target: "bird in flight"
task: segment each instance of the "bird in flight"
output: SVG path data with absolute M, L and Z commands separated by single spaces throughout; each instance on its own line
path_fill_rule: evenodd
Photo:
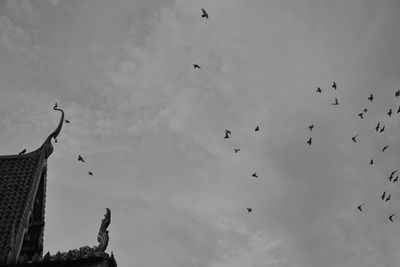
M 202 10 L 202 14 L 201 17 L 208 19 L 208 14 L 205 9 L 200 9 Z
M 383 152 L 390 146 L 388 145 L 387 145 L 383 147 L 382 152 Z
M 259 126 L 256 126 L 255 131 L 259 131 L 259 129 L 260 131 Z
M 383 201 L 386 195 L 386 191 L 384 191 L 381 197 L 381 198 Z
M 390 215 L 388 218 L 392 223 L 393 221 L 393 217 L 396 215 L 394 214 Z
M 387 114 L 389 117 L 392 115 L 392 109 L 390 109 Z
M 320 87 L 317 87 L 317 88 L 316 92 L 321 93 L 322 93 L 322 91 Z
M 398 174 L 395 178 L 394 180 L 393 178 L 393 183 L 397 182 L 398 180 Z
M 193 68 L 196 69 L 196 68 L 200 69 L 200 66 L 197 64 L 193 64 Z
M 230 138 L 230 136 L 228 136 L 232 133 L 228 130 L 225 130 L 225 139 Z
M 248 213 L 252 212 L 252 209 L 251 208 L 247 208 Z
M 312 140 L 311 136 L 308 141 L 306 143 L 310 145 L 311 147 Z
M 374 94 L 370 94 L 369 98 L 367 99 L 371 102 L 372 102 L 374 98 L 373 95 Z
M 390 174 L 389 179 L 393 178 L 393 176 L 398 170 L 397 169 L 395 170 Z
M 80 161 L 85 162 L 81 155 L 78 155 L 78 161 Z
M 252 174 L 252 177 L 257 178 L 258 178 L 258 176 L 256 172 Z
M 308 128 L 310 131 L 310 133 L 313 129 L 314 128 L 314 124 L 311 124 Z
M 400 113 L 400 107 L 399 105 L 397 112 L 398 113 Z
M 381 133 L 385 130 L 385 126 L 383 126 L 379 132 L 380 133 Z
M 357 143 L 356 138 L 358 135 L 359 134 L 356 135 L 352 137 L 352 141 L 355 143 Z
M 363 111 L 365 113 L 367 113 L 368 110 L 366 109 L 368 108 L 364 108 Z
M 333 103 L 330 104 L 332 105 L 339 105 L 338 100 L 335 96 L 335 102 Z
M 70 121 L 66 119 L 63 121 L 66 123 L 70 123 Z
M 378 131 L 380 127 L 380 122 L 378 122 L 375 128 L 376 131 Z
M 374 163 L 373 159 L 370 160 L 370 165 L 373 165 Z
M 386 202 L 390 200 L 391 196 L 391 194 L 389 194 L 385 201 Z
M 26 149 L 23 149 L 20 153 L 19 151 L 19 155 L 25 154 L 26 153 Z
M 398 97 L 400 96 L 400 90 L 398 90 L 395 92 L 395 96 Z
M 234 152 L 237 153 L 241 150 L 237 148 L 234 148 Z
M 358 209 L 358 211 L 359 209 L 361 213 L 362 211 L 362 206 L 366 203 L 363 203 L 357 207 Z
M 363 117 L 364 113 L 359 113 L 358 115 L 361 119 L 365 118 Z
M 89 170 L 88 175 L 93 176 L 93 172 L 90 172 Z
M 336 90 L 337 88 L 335 81 L 334 81 L 332 85 L 332 88 Z

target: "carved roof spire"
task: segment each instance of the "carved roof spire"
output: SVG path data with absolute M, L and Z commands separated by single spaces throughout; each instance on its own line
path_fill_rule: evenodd
M 54 149 L 51 143 L 51 139 L 54 138 L 55 142 L 57 142 L 57 137 L 61 130 L 64 120 L 64 111 L 58 107 L 56 102 L 53 108 L 53 109 L 61 112 L 61 117 L 58 125 L 56 129 L 47 137 L 42 146 L 45 150 L 45 157 L 48 158 L 52 153 Z
M 98 240 L 99 244 L 97 248 L 98 251 L 102 251 L 104 252 L 108 245 L 109 237 L 108 233 L 109 233 L 107 229 L 111 221 L 111 212 L 109 208 L 106 208 L 106 213 L 101 223 L 100 229 L 98 235 Z

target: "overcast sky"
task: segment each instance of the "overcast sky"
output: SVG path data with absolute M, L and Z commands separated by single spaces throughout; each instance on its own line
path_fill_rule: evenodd
M 388 182 L 389 173 L 400 167 L 399 108 L 400 100 L 393 95 L 400 85 L 400 4 L 395 0 L 263 0 L 87 0 L 79 1 L 47 0 L 0 0 L 0 154 L 15 154 L 25 148 L 30 152 L 38 148 L 58 123 L 60 114 L 51 109 L 56 101 L 71 122 L 64 125 L 48 163 L 44 244 L 44 253 L 97 245 L 97 233 L 107 206 L 112 212 L 108 252 L 114 251 L 118 266 L 165 267 L 277 267 L 398 266 L 400 262 L 400 184 Z M 386 203 L 380 197 L 385 190 L 393 195 Z M 373 129 L 379 121 L 386 131 L 379 133 Z M 209 19 L 201 18 L 201 7 L 209 12 Z M 231 139 L 224 139 L 224 129 L 232 130 Z M 365 108 L 369 109 L 362 120 L 357 115 Z M 77 161 L 78 153 L 86 160 L 85 164 Z M 367 98 L 372 92 L 375 98 L 370 103 Z M 306 128 L 312 123 L 316 126 L 311 132 Z M 392 224 L 387 217 L 396 212 Z M 336 96 L 339 106 L 331 106 Z M 386 114 L 391 107 L 394 114 L 390 117 Z M 364 202 L 363 213 L 356 210 Z M 314 92 L 318 86 L 323 90 L 321 94 Z M 381 152 L 384 145 L 390 145 L 386 152 Z M 330 88 L 334 80 L 338 90 Z M 196 62 L 202 69 L 192 69 Z M 350 138 L 357 134 L 357 144 Z M 305 144 L 312 136 L 312 146 Z M 236 155 L 232 148 L 242 149 Z M 258 179 L 250 176 L 257 171 Z M 253 131 L 258 124 L 260 131 Z

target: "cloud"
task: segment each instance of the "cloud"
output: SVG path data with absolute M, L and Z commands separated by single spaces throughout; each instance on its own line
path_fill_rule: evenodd
M 398 61 L 395 55 L 398 44 L 394 1 L 378 6 L 371 1 L 364 5 L 361 1 L 350 4 L 306 1 L 294 5 L 288 1 L 270 3 L 230 1 L 171 1 L 131 2 L 86 1 L 42 8 L 34 4 L 24 7 L 21 1 L 0 17 L 0 44 L 5 60 L 0 66 L 2 78 L 0 105 L 0 131 L 5 149 L 15 151 L 15 144 L 40 144 L 57 122 L 59 114 L 50 111 L 55 101 L 64 109 L 71 124 L 65 123 L 49 167 L 49 201 L 49 248 L 73 246 L 91 238 L 81 227 L 78 235 L 72 237 L 73 227 L 84 224 L 87 231 L 95 209 L 110 205 L 114 213 L 112 249 L 118 253 L 121 265 L 134 261 L 143 266 L 360 266 L 376 266 L 380 261 L 389 266 L 396 261 L 397 235 L 386 219 L 389 212 L 397 212 L 398 190 L 385 180 L 387 172 L 397 167 L 396 118 L 386 118 L 387 107 L 397 107 L 393 94 L 399 79 L 394 75 Z M 393 202 L 381 204 L 378 197 L 383 190 L 393 190 Z M 67 241 L 60 244 L 59 225 L 69 227 Z M 378 120 L 388 127 L 381 136 L 373 130 Z M 31 27 L 21 17 L 24 12 L 33 12 Z M 77 153 L 84 154 L 88 164 L 76 165 Z M 364 107 L 369 107 L 364 121 L 355 114 Z M 199 14 L 204 6 L 211 17 L 205 21 Z M 360 214 L 355 207 L 365 201 L 365 213 Z M 225 128 L 233 132 L 229 141 L 223 138 Z M 367 103 L 367 97 L 372 91 L 376 96 L 374 103 Z M 352 143 L 350 137 L 359 132 L 359 144 Z M 334 79 L 339 84 L 338 92 L 329 88 Z M 329 104 L 337 97 L 341 104 L 337 109 Z M 379 151 L 386 142 L 392 145 L 384 154 Z M 88 169 L 95 169 L 95 178 L 86 177 Z M 26 76 L 26 66 L 35 68 L 34 74 Z M 324 90 L 320 96 L 314 93 L 318 85 Z M 76 219 L 67 225 L 62 216 Z M 371 156 L 376 162 L 376 166 L 367 166 Z M 309 148 L 305 142 L 312 135 L 313 143 Z M 254 170 L 260 175 L 259 179 L 250 178 Z M 313 132 L 308 132 L 307 125 L 316 124 Z M 237 154 L 232 153 L 234 146 L 243 149 Z M 245 207 L 253 207 L 253 213 L 247 215 Z M 203 68 L 194 70 L 192 63 L 198 63 Z M 256 125 L 260 126 L 261 132 L 253 132 Z M 28 141 L 25 132 L 31 133 Z

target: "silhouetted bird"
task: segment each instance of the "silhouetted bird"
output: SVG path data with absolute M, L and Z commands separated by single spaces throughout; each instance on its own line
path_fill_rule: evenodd
M 362 211 L 362 206 L 366 203 L 362 203 L 362 204 L 358 206 L 358 211 L 359 209 L 361 213 Z
M 225 139 L 230 138 L 230 136 L 228 136 L 232 133 L 228 130 L 225 130 Z
M 310 131 L 310 133 L 313 129 L 314 128 L 314 124 L 311 124 L 308 128 Z
M 335 81 L 334 81 L 332 85 L 332 88 L 336 90 L 337 88 Z
M 63 121 L 66 123 L 70 123 L 70 121 L 66 119 Z
M 333 103 L 330 104 L 332 105 L 339 105 L 338 100 L 335 96 L 335 102 Z
M 251 208 L 247 208 L 248 213 L 252 212 L 252 209 Z
M 385 201 L 386 202 L 390 200 L 391 198 L 391 194 L 389 194 Z
M 393 217 L 396 215 L 394 214 L 390 215 L 388 218 L 392 223 L 393 221 Z
M 373 165 L 374 163 L 373 159 L 370 160 L 370 165 Z
M 363 111 L 365 113 L 367 113 L 368 110 L 366 109 L 368 108 L 364 108 Z
M 390 146 L 388 145 L 387 145 L 383 147 L 382 152 L 383 152 Z
M 400 113 L 400 107 L 399 105 L 397 112 L 398 113 Z
M 356 135 L 351 138 L 354 143 L 357 143 L 356 138 L 358 135 L 359 134 Z
M 400 90 L 398 90 L 395 92 L 395 96 L 398 97 L 400 96 Z
M 258 178 L 258 176 L 256 172 L 252 174 L 252 177 L 257 178 Z
M 362 120 L 363 118 L 363 114 L 365 113 L 359 113 L 358 115 Z
M 88 175 L 93 176 L 93 172 L 90 172 L 89 170 Z
M 379 132 L 380 133 L 381 133 L 385 130 L 385 126 L 383 126 Z
M 234 152 L 237 153 L 241 150 L 239 149 L 234 149 Z
M 373 95 L 374 94 L 370 94 L 369 98 L 367 99 L 371 102 L 372 102 L 374 98 Z
M 316 92 L 321 93 L 322 93 L 321 87 L 320 89 L 318 86 Z
M 85 162 L 81 155 L 78 155 L 78 161 L 80 161 Z
M 25 154 L 26 153 L 26 149 L 23 149 L 20 153 L 19 151 L 19 155 Z
M 380 126 L 380 123 L 378 122 L 375 128 L 376 131 L 378 131 Z
M 393 178 L 393 183 L 397 182 L 398 180 L 398 174 L 395 178 L 394 180 Z
M 381 197 L 382 200 L 384 200 L 386 193 L 386 191 L 384 191 Z
M 392 109 L 390 109 L 387 114 L 389 117 L 392 115 Z
M 311 147 L 312 140 L 311 136 L 308 141 L 306 143 L 310 145 Z
M 193 68 L 196 69 L 196 68 L 200 69 L 200 66 L 197 64 L 193 64 Z
M 207 10 L 201 9 L 202 10 L 202 14 L 201 17 L 208 19 L 208 13 L 205 11 Z
M 256 126 L 255 131 L 259 131 L 259 126 Z
M 393 176 L 398 170 L 394 170 L 390 175 L 389 178 L 391 179 Z

